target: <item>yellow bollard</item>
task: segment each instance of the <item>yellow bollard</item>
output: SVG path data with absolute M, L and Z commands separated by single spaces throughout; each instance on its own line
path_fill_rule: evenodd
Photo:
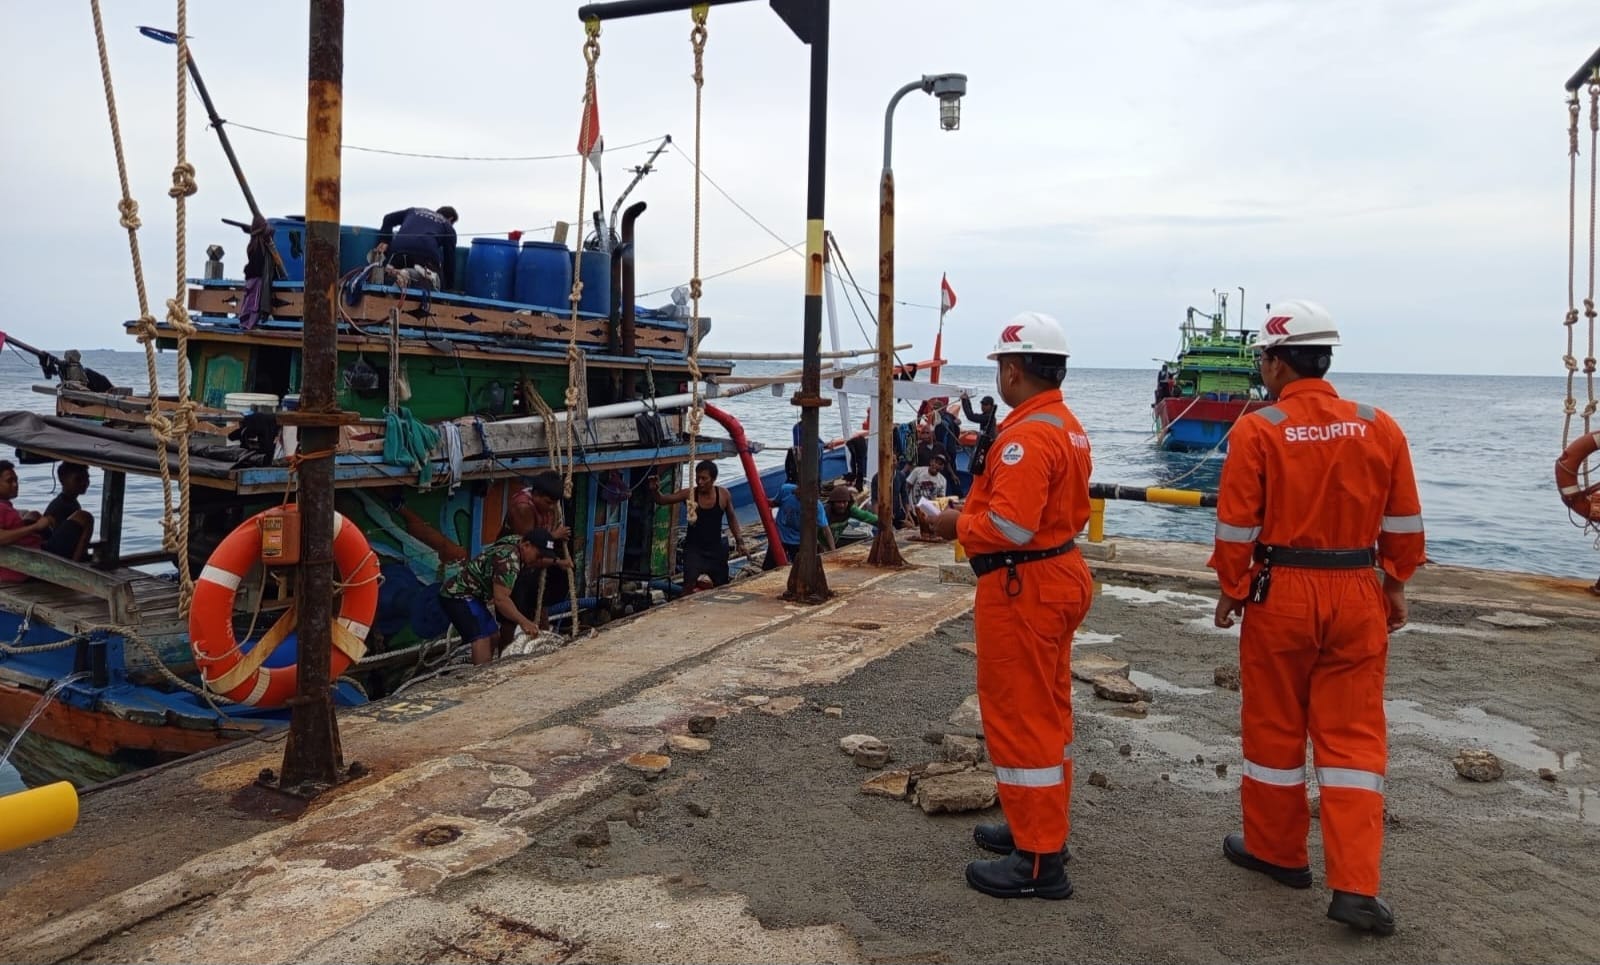
M 1091 515 L 1088 527 L 1088 540 L 1092 543 L 1099 543 L 1104 541 L 1104 529 L 1106 500 L 1102 498 L 1091 498 Z
M 76 825 L 79 812 L 79 802 L 75 788 L 70 782 L 63 781 L 0 797 L 0 853 L 22 848 L 66 833 Z

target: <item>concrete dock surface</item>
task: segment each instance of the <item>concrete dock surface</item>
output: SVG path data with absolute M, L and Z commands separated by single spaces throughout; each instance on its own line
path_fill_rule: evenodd
M 783 572 L 648 611 L 552 653 L 454 672 L 340 717 L 344 755 L 370 772 L 305 806 L 253 783 L 260 770 L 281 765 L 281 734 L 143 773 L 85 794 L 79 827 L 66 837 L 0 858 L 0 959 L 30 961 L 338 962 L 973 961 L 1597 961 L 1600 948 L 1600 603 L 1581 582 L 1429 565 L 1411 585 L 1411 625 L 1392 638 L 1388 687 L 1391 743 L 1384 891 L 1400 922 L 1393 938 L 1356 937 L 1327 919 L 1318 830 L 1312 831 L 1313 890 L 1288 891 L 1225 863 L 1219 842 L 1238 825 L 1237 633 L 1210 626 L 1215 594 L 1204 545 L 1118 540 L 1114 552 L 1091 548 L 1100 592 L 1074 648 L 1083 665 L 1123 663 L 1144 705 L 1107 701 L 1079 683 L 1070 901 L 999 901 L 968 890 L 960 873 L 976 857 L 970 828 L 999 810 L 931 814 L 993 781 L 986 764 L 948 764 L 974 748 L 971 594 L 946 545 L 906 543 L 907 568 L 869 569 L 861 546 L 828 557 L 833 600 L 811 608 L 782 602 Z M 1451 761 L 1464 749 L 1494 753 L 1502 774 L 1481 784 L 1461 776 Z M 839 747 L 852 734 L 879 741 L 853 758 Z

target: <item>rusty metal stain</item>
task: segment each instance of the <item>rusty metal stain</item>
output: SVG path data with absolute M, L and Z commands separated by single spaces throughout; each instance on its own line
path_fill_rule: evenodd
M 459 839 L 463 833 L 461 828 L 451 825 L 438 825 L 433 827 L 419 830 L 412 838 L 419 845 L 425 847 L 435 847 L 451 843 Z

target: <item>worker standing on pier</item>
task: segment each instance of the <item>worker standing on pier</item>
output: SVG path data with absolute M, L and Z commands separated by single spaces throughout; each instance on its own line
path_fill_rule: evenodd
M 1293 888 L 1310 888 L 1305 748 L 1308 732 L 1315 754 L 1328 884 L 1334 893 L 1327 916 L 1358 930 L 1391 935 L 1396 923 L 1388 904 L 1378 898 L 1387 754 L 1383 696 L 1389 635 L 1407 622 L 1404 585 L 1425 558 L 1421 509 L 1407 442 L 1399 426 L 1385 412 L 1340 397 L 1324 377 L 1340 337 L 1329 312 L 1312 302 L 1290 301 L 1270 310 L 1257 349 L 1262 380 L 1277 402 L 1237 421 L 1221 476 L 1214 551 L 1209 563 L 1217 572 L 1221 589 L 1214 622 L 1225 629 L 1242 613 L 1240 652 L 1244 770 L 1241 785 L 1244 833 L 1227 835 L 1222 846 L 1227 860 Z
M 1006 857 L 969 863 L 965 877 L 971 887 L 995 897 L 1068 898 L 1073 890 L 1064 868 L 1073 772 L 1070 656 L 1073 634 L 1089 610 L 1093 593 L 1090 573 L 1073 540 L 1090 518 L 1089 480 L 1092 464 L 1089 440 L 1061 394 L 1069 352 L 1060 324 L 1048 315 L 1027 311 L 1004 326 L 989 358 L 997 362 L 997 388 L 1011 410 L 983 459 L 975 461 L 969 499 L 961 510 L 947 510 L 935 518 L 934 529 L 942 538 L 959 538 L 978 577 L 975 606 L 978 696 L 987 751 L 994 764 L 1005 823 L 978 826 L 973 834 L 978 845 Z

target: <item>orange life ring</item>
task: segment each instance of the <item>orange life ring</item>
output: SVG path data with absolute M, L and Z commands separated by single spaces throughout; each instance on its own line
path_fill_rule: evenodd
M 1600 522 L 1600 482 L 1585 488 L 1580 485 L 1578 477 L 1586 459 L 1600 450 L 1600 430 L 1580 436 L 1569 445 L 1555 464 L 1555 477 L 1561 499 L 1577 515 L 1591 522 Z
M 297 693 L 297 666 L 265 667 L 265 661 L 297 626 L 296 609 L 291 606 L 249 650 L 242 649 L 234 635 L 232 618 L 238 587 L 261 559 L 261 532 L 259 522 L 264 513 L 249 518 L 226 537 L 209 558 L 195 585 L 190 616 L 191 646 L 205 686 L 231 701 L 264 708 L 281 707 Z M 338 616 L 334 619 L 330 679 L 336 679 L 365 654 L 365 640 L 377 610 L 379 591 L 379 564 L 364 535 L 347 517 L 335 513 L 333 551 L 343 588 Z
M 979 437 L 979 433 L 975 430 L 964 430 L 959 437 L 959 443 L 964 447 L 971 447 L 977 444 Z

